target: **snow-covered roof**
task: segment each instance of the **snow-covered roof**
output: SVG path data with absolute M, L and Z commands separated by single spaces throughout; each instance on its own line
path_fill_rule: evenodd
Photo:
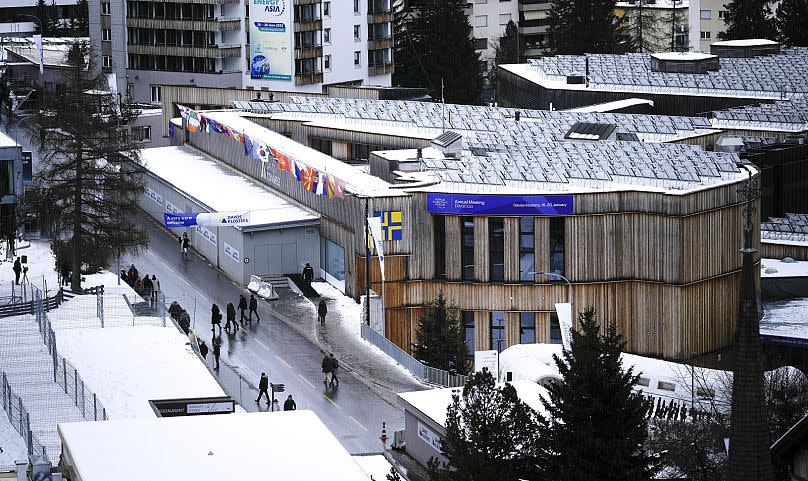
M 392 189 L 390 184 L 379 178 L 363 172 L 355 167 L 288 138 L 256 123 L 246 116 L 255 115 L 237 111 L 205 111 L 205 116 L 244 133 L 252 139 L 258 139 L 273 148 L 279 149 L 282 153 L 295 160 L 301 161 L 320 172 L 331 174 L 346 182 L 346 191 L 356 195 L 377 197 L 394 196 L 404 196 L 408 195 L 400 190 Z
M 789 338 L 804 344 L 808 343 L 808 322 L 806 322 L 806 313 L 808 313 L 808 298 L 797 298 L 797 299 L 770 301 L 765 304 L 763 314 L 760 323 L 760 335 L 767 336 L 785 338 Z
M 637 98 L 630 98 L 616 101 L 607 102 L 569 109 L 565 112 L 597 113 L 611 112 L 635 106 L 646 105 L 653 107 L 654 103 L 653 101 L 647 99 Z
M 718 46 L 739 47 L 756 46 L 772 45 L 776 45 L 778 42 L 766 39 L 738 39 L 736 40 L 729 40 L 712 42 L 711 45 Z
M 15 141 L 15 140 L 10 137 L 4 133 L 0 131 L 0 147 L 14 147 L 18 145 Z
M 658 53 L 652 53 L 651 57 L 659 60 L 672 61 L 693 61 L 717 58 L 716 55 L 698 52 L 660 52 Z
M 462 393 L 462 388 L 443 388 L 401 393 L 397 394 L 408 406 L 416 410 L 440 426 L 445 428 L 446 424 L 447 409 L 452 404 L 452 395 Z M 542 402 L 542 398 L 547 396 L 545 388 L 533 382 L 525 380 L 517 380 L 510 383 L 515 389 L 520 399 L 533 409 L 541 413 L 545 412 Z
M 319 216 L 281 197 L 188 147 L 171 146 L 141 150 L 141 160 L 150 173 L 166 182 L 214 211 L 236 211 L 251 210 L 250 227 L 255 228 L 261 226 L 281 226 L 299 223 L 314 223 L 319 220 Z
M 110 419 L 154 419 L 155 415 L 148 400 L 205 397 L 218 397 L 227 395 L 190 348 L 188 338 L 180 333 L 174 326 L 165 327 L 152 326 L 64 329 L 58 329 L 59 352 L 76 367 L 87 385 L 92 387 L 103 403 Z
M 791 277 L 804 277 L 808 282 L 808 261 L 783 262 L 779 259 L 771 259 L 763 258 L 761 261 L 761 277 L 766 278 Z
M 59 424 L 58 428 L 64 447 L 69 451 L 76 470 L 83 481 L 142 481 L 145 472 L 149 481 L 275 479 L 287 481 L 306 481 L 331 479 L 345 481 L 368 481 L 368 477 L 317 416 L 311 411 L 299 410 L 273 413 L 244 413 L 132 420 Z

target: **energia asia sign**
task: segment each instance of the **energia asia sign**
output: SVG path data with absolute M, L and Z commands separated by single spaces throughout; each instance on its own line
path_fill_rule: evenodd
M 196 226 L 241 226 L 250 224 L 250 211 L 244 211 L 242 212 L 225 212 L 203 213 L 172 213 L 164 212 L 164 223 L 167 228 L 178 228 Z
M 292 6 L 292 0 L 249 0 L 250 12 L 250 78 L 259 80 L 292 81 L 293 64 L 292 35 L 293 35 L 292 20 L 293 11 Z
M 427 212 L 436 213 L 466 215 L 511 215 L 515 216 L 544 215 L 574 215 L 573 195 L 567 195 L 484 195 L 435 193 L 427 195 Z

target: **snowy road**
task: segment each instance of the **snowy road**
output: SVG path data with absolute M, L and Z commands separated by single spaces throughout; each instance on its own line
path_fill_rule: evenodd
M 262 371 L 267 372 L 271 383 L 284 383 L 287 391 L 278 395 L 281 405 L 288 394 L 292 394 L 299 409 L 312 409 L 351 454 L 380 452 L 382 448 L 379 438 L 383 419 L 387 421 L 387 432 L 390 437 L 393 430 L 403 429 L 403 412 L 387 403 L 354 376 L 352 372 L 343 371 L 339 388 L 326 390 L 322 382 L 320 366 L 322 355 L 319 348 L 283 322 L 273 317 L 265 306 L 259 301 L 259 311 L 262 321 L 235 333 L 222 332 L 222 359 L 234 366 L 255 385 Z M 196 332 L 211 345 L 210 306 L 215 301 L 223 311 L 228 301 L 237 304 L 238 296 L 243 290 L 223 274 L 195 255 L 185 262 L 179 256 L 176 241 L 143 213 L 137 222 L 150 234 L 150 248 L 134 259 L 121 260 L 124 270 L 133 262 L 141 274 L 156 274 L 168 299 L 179 298 L 181 304 L 194 318 Z M 251 398 L 255 392 L 242 387 L 241 393 L 237 382 L 226 376 L 224 367 L 221 372 L 226 391 L 236 400 L 243 396 L 243 407 L 249 411 L 265 410 L 269 407 L 263 401 L 259 406 Z

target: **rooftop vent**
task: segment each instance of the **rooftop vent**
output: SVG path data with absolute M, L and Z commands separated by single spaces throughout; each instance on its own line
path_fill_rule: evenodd
M 704 74 L 710 71 L 718 71 L 720 67 L 720 62 L 717 55 L 693 52 L 663 52 L 651 54 L 651 70 L 655 72 L 674 73 Z
M 716 141 L 715 145 L 715 149 L 717 152 L 734 153 L 740 153 L 745 147 L 743 140 L 739 137 L 726 136 L 722 136 Z
M 640 140 L 637 134 L 632 132 L 617 132 L 616 136 L 616 140 L 619 141 L 639 142 Z
M 580 122 L 575 122 L 565 135 L 564 139 L 581 140 L 589 140 L 596 141 L 613 139 L 616 135 L 616 125 L 604 123 Z
M 710 45 L 710 53 L 723 58 L 747 58 L 768 55 L 775 55 L 780 54 L 780 44 L 774 41 L 765 39 L 744 39 L 740 40 L 731 40 L 715 42 Z
M 431 141 L 432 145 L 436 147 L 447 157 L 455 157 L 461 149 L 461 142 L 462 136 L 458 133 L 450 130 L 443 133 Z

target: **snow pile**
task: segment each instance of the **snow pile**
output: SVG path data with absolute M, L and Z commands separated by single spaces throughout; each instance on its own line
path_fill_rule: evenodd
M 0 448 L 2 448 L 2 452 L 0 452 L 0 468 L 8 466 L 14 466 L 16 460 L 27 460 L 27 450 L 24 442 L 22 438 L 11 424 L 5 412 L 0 409 Z
M 762 258 L 761 261 L 761 277 L 765 278 L 772 277 L 804 277 L 808 276 L 808 261 L 799 261 L 787 263 L 779 259 Z
M 368 476 L 370 478 L 377 481 L 385 481 L 387 476 L 390 472 L 392 466 L 383 455 L 354 455 L 353 458 L 360 467 Z
M 56 333 L 59 352 L 77 368 L 85 382 L 99 397 L 106 408 L 109 419 L 152 418 L 156 416 L 147 401 L 155 399 L 225 396 L 221 388 L 191 349 L 188 339 L 173 327 L 141 326 L 97 329 L 59 329 Z
M 361 305 L 356 303 L 352 298 L 347 296 L 330 284 L 320 281 L 312 282 L 312 287 L 318 292 L 320 296 L 331 302 L 328 303 L 329 309 L 329 319 L 334 318 L 348 331 L 361 338 L 360 327 L 363 313 Z

